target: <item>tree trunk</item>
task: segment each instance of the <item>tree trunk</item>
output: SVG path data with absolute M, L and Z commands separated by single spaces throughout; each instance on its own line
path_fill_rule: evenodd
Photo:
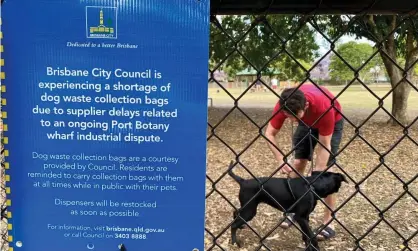
M 400 65 L 397 57 L 398 55 L 397 50 L 402 48 L 397 48 L 395 34 L 394 32 L 397 28 L 398 17 L 395 15 L 386 18 L 386 24 L 390 23 L 386 32 L 381 32 L 379 27 L 376 24 L 374 15 L 370 15 L 366 20 L 370 25 L 375 36 L 373 36 L 379 40 L 375 42 L 383 41 L 383 48 L 379 52 L 386 69 L 391 82 L 392 90 L 392 115 L 395 119 L 391 118 L 388 122 L 395 125 L 399 123 L 403 125 L 408 124 L 408 116 L 407 112 L 408 100 L 411 89 L 411 87 L 407 81 L 402 80 L 405 71 L 399 69 L 393 62 L 397 63 L 398 65 L 406 70 L 408 69 L 406 76 L 409 81 L 413 70 L 411 67 L 418 55 L 418 47 L 414 47 L 416 39 L 414 32 L 416 29 L 412 22 L 406 22 L 410 25 L 407 29 L 406 43 L 405 47 L 406 51 L 405 60 L 405 65 Z M 386 33 L 391 33 L 387 38 L 386 37 Z
M 386 69 L 391 82 L 391 86 L 393 90 L 392 95 L 392 109 L 391 114 L 396 120 L 390 118 L 388 123 L 394 125 L 399 125 L 400 122 L 403 125 L 407 125 L 408 121 L 408 114 L 407 112 L 408 100 L 411 89 L 411 86 L 405 81 L 403 81 L 399 84 L 398 84 L 401 80 L 403 76 L 403 72 L 399 68 L 394 65 L 392 61 L 387 58 L 386 56 L 381 54 Z M 395 53 L 392 52 L 395 50 L 389 50 L 388 54 L 391 58 L 396 59 Z
M 407 125 L 408 123 L 408 115 L 407 113 L 408 99 L 411 88 L 407 82 L 406 81 L 402 81 L 402 83 L 397 86 L 394 90 L 392 94 L 392 115 L 396 118 L 397 122 L 393 119 L 391 118 L 388 122 L 393 125 L 398 125 L 398 122 L 403 125 Z M 392 84 L 392 89 L 398 82 L 393 83 L 391 80 Z

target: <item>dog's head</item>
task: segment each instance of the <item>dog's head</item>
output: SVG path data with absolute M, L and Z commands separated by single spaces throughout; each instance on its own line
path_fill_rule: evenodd
M 346 178 L 343 174 L 339 173 L 331 172 L 325 172 L 321 174 L 321 172 L 319 171 L 313 171 L 312 173 L 311 180 L 312 180 L 316 179 L 314 183 L 312 185 L 314 188 L 316 193 L 322 198 L 324 198 L 331 194 L 337 193 L 339 190 L 342 184 L 342 182 L 348 183 L 347 179 Z

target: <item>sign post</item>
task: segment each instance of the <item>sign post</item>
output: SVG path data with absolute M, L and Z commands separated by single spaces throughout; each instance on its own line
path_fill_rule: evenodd
M 3 111 L 8 154 L 6 158 L 8 168 L 9 207 L 12 217 L 9 221 L 10 246 L 15 250 L 30 251 L 76 251 L 89 250 L 108 251 L 125 249 L 129 251 L 182 251 L 203 250 L 204 242 L 207 100 L 208 44 L 209 34 L 209 0 L 188 0 L 152 1 L 140 0 L 122 1 L 22 0 L 5 2 L 2 6 L 5 81 L 2 96 L 4 101 Z

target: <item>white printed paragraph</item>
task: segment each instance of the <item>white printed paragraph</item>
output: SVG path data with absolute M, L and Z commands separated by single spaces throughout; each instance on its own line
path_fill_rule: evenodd
M 162 73 L 156 70 L 148 69 L 141 71 L 128 71 L 121 69 L 109 70 L 94 68 L 90 70 L 53 67 L 48 66 L 45 70 L 45 77 L 37 83 L 37 87 L 41 94 L 36 104 L 32 109 L 32 113 L 39 118 L 39 125 L 47 132 L 43 136 L 50 140 L 62 140 L 128 142 L 140 144 L 149 143 L 159 143 L 164 141 L 164 134 L 170 130 L 172 121 L 178 119 L 178 108 L 168 108 L 170 101 L 169 95 L 172 90 L 172 84 L 164 80 Z
M 34 189 L 73 190 L 83 190 L 91 192 L 96 191 L 100 193 L 113 192 L 143 192 L 155 194 L 154 199 L 145 201 L 140 199 L 133 201 L 127 201 L 122 198 L 114 199 L 105 199 L 84 201 L 79 199 L 75 200 L 57 196 L 51 203 L 58 207 L 68 208 L 71 215 L 76 216 L 132 217 L 139 217 L 141 214 L 139 210 L 155 209 L 160 204 L 158 198 L 165 198 L 158 195 L 176 193 L 182 190 L 182 186 L 185 181 L 184 177 L 175 173 L 179 166 L 179 158 L 172 156 L 118 156 L 110 154 L 104 155 L 87 155 L 83 153 L 75 154 L 60 154 L 32 152 L 32 159 L 37 163 L 31 171 L 26 174 L 28 180 Z M 90 208 L 95 209 L 83 209 L 83 207 Z

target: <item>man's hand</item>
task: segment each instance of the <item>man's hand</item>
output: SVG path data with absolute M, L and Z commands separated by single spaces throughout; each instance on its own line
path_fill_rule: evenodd
M 277 145 L 275 138 L 275 137 L 279 131 L 279 130 L 276 129 L 269 123 L 266 129 L 265 133 L 266 137 L 270 142 L 268 142 L 268 145 L 273 154 L 275 158 L 279 163 L 280 164 L 278 165 L 283 167 L 279 171 L 283 174 L 288 174 L 294 171 L 293 170 L 288 164 L 282 164 L 284 163 L 283 159 L 283 155 L 276 149 Z
M 288 174 L 292 172 L 293 172 L 293 170 L 288 164 L 284 164 L 280 170 L 281 173 L 284 174 Z

